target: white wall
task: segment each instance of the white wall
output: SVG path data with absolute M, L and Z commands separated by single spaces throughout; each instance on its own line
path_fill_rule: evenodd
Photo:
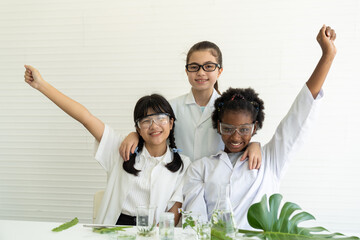
M 193 43 L 203 40 L 209 40 L 217 43 L 224 53 L 224 72 L 220 80 L 220 87 L 222 91 L 230 86 L 255 88 L 266 103 L 266 117 L 264 127 L 254 140 L 266 143 L 303 84 L 307 80 L 321 55 L 321 51 L 314 37 L 324 22 L 336 29 L 338 54 L 324 87 L 323 108 L 311 138 L 294 161 L 283 181 L 281 191 L 285 200 L 296 202 L 305 210 L 316 216 L 317 222 L 310 224 L 323 226 L 334 232 L 360 235 L 360 178 L 358 172 L 360 165 L 356 150 L 360 127 L 358 91 L 360 87 L 359 73 L 360 39 L 360 4 L 358 0 L 339 1 L 335 0 L 269 1 L 192 0 L 174 1 L 125 0 L 121 1 L 79 0 L 6 0 L 0 2 L 0 219 L 11 219 L 49 221 L 65 221 L 77 216 L 83 222 L 91 222 L 92 197 L 95 192 L 105 186 L 107 177 L 93 158 L 93 139 L 82 126 L 67 116 L 43 96 L 23 82 L 24 64 L 32 64 L 41 70 L 44 78 L 68 95 L 85 105 L 93 114 L 123 133 L 132 130 L 132 109 L 137 99 L 142 95 L 156 92 L 171 98 L 187 92 L 189 88 L 184 70 L 186 52 Z

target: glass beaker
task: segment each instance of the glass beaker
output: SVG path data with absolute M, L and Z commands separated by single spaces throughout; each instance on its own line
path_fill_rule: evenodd
M 211 219 L 212 227 L 213 231 L 219 231 L 224 233 L 229 237 L 235 237 L 236 230 L 236 226 L 233 214 L 233 212 L 230 200 L 230 187 L 229 183 L 224 185 L 218 185 L 218 198 L 214 209 L 212 215 Z
M 160 240 L 174 240 L 174 214 L 170 212 L 164 212 L 160 214 L 159 228 L 159 232 Z
M 157 235 L 156 234 L 156 222 L 155 220 L 156 206 L 150 206 L 152 205 L 148 206 L 138 206 L 137 209 L 137 216 L 136 221 L 137 231 L 137 235 L 145 237 L 149 237 Z

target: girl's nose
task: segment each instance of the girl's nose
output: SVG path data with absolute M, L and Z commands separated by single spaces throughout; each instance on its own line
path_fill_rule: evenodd
M 201 68 L 197 71 L 197 75 L 204 75 L 206 73 L 202 67 L 199 67 Z
M 154 119 L 152 119 L 150 124 L 149 129 L 151 129 L 156 125 L 157 128 L 159 125 Z
M 237 140 L 241 138 L 241 136 L 237 129 L 236 129 L 232 135 L 231 134 L 231 139 L 236 139 Z

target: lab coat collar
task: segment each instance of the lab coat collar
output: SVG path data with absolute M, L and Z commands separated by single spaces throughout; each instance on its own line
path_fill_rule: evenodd
M 225 152 L 221 150 L 222 151 L 220 151 L 214 155 L 212 155 L 212 157 L 218 159 L 223 162 L 231 169 L 233 169 L 232 163 L 231 162 L 226 152 Z
M 192 90 L 190 90 L 190 91 L 187 95 L 185 99 L 185 104 L 196 104 L 196 103 Z M 217 98 L 220 96 L 214 88 L 213 91 L 213 92 L 208 104 L 207 104 L 206 108 L 210 103 L 212 105 Z M 212 107 L 214 106 L 210 106 Z
M 234 168 L 229 157 L 227 153 L 222 150 L 220 151 L 214 155 L 211 156 L 214 158 L 220 159 L 219 160 L 224 162 L 230 169 L 233 169 Z M 244 160 L 242 163 L 241 161 L 241 164 L 245 162 Z M 235 168 L 236 166 L 236 165 L 239 163 L 235 164 Z M 240 157 L 242 156 L 241 154 Z
M 212 113 L 215 108 L 214 105 L 215 100 L 220 96 L 215 89 L 214 89 L 211 97 L 208 103 L 205 108 L 203 113 L 198 124 L 200 125 L 201 124 L 210 118 L 211 118 Z
M 163 158 L 159 159 L 156 158 L 151 156 L 145 146 L 143 148 L 141 152 L 140 153 L 140 157 L 138 158 L 136 158 L 139 163 L 140 159 L 144 159 L 144 160 L 152 158 L 152 159 L 156 159 L 159 162 L 161 162 L 166 165 L 168 163 L 172 161 L 172 152 L 171 152 L 169 147 L 167 144 L 167 149 L 165 153 Z
M 185 104 L 196 104 L 196 102 L 194 98 L 193 92 L 190 90 L 190 91 L 187 95 L 185 99 Z
M 214 89 L 211 97 L 209 101 L 201 115 L 201 116 L 198 122 L 197 121 L 197 126 L 201 125 L 204 122 L 210 118 L 214 109 L 214 103 L 216 99 L 220 96 L 215 89 Z M 185 104 L 189 105 L 193 104 L 197 104 L 194 98 L 194 96 L 191 90 L 190 91 L 187 95 L 185 100 Z M 199 110 L 200 112 L 200 109 Z

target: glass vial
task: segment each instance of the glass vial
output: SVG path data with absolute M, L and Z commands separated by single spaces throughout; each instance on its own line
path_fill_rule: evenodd
M 174 214 L 170 212 L 163 212 L 165 213 L 161 213 L 160 217 L 159 226 L 159 230 L 160 240 L 174 240 Z

